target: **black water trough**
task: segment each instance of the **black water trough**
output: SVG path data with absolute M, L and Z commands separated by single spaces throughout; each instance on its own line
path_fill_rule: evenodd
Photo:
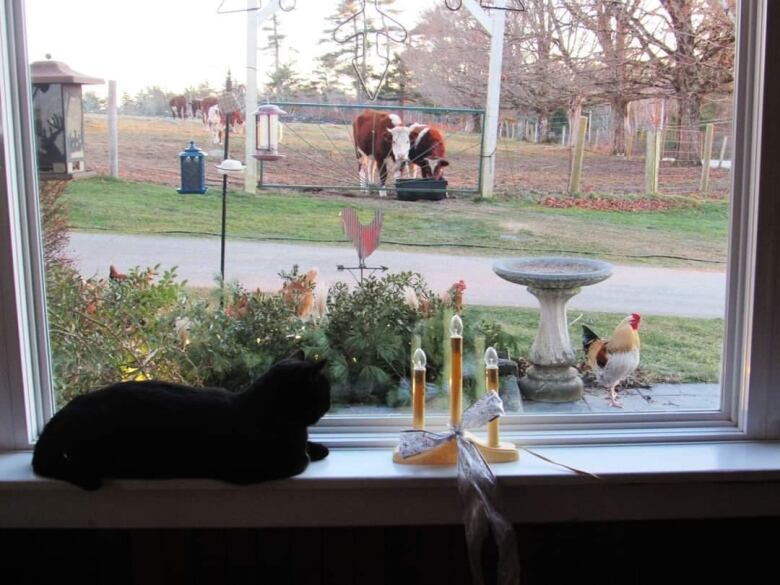
M 396 192 L 398 200 L 409 201 L 422 200 L 437 201 L 445 198 L 448 183 L 446 179 L 422 178 L 417 179 L 405 178 L 400 178 L 395 181 Z

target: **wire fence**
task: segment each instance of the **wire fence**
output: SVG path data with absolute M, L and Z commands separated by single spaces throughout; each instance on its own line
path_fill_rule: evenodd
M 496 155 L 496 191 L 509 195 L 518 194 L 557 196 L 567 194 L 571 168 L 571 137 L 568 123 L 553 119 L 542 132 L 538 118 L 502 120 L 499 126 L 499 143 Z M 712 148 L 706 157 L 703 150 L 706 124 L 693 127 L 668 126 L 661 131 L 658 183 L 658 194 L 724 198 L 728 196 L 731 181 L 732 123 L 730 119 L 712 120 L 713 134 Z M 581 192 L 614 196 L 627 195 L 645 195 L 647 135 L 653 127 L 643 127 L 624 133 L 624 154 L 612 155 L 614 140 L 612 128 L 602 116 L 589 116 L 588 120 L 595 121 L 586 132 Z M 707 193 L 701 191 L 702 166 L 707 159 L 710 169 Z
M 305 184 L 318 191 L 330 185 L 335 191 L 371 195 L 375 191 L 362 191 L 352 132 L 352 119 L 360 110 L 323 105 L 311 106 L 287 106 L 280 151 L 286 156 L 281 160 L 263 165 L 263 181 L 267 184 L 292 186 Z M 568 124 L 557 123 L 548 125 L 547 141 L 539 140 L 537 121 L 531 118 L 500 121 L 500 137 L 495 154 L 495 191 L 508 196 L 557 197 L 567 195 L 571 166 L 571 151 Z M 217 187 L 222 181 L 214 166 L 223 158 L 222 146 L 212 144 L 208 129 L 198 120 L 173 121 L 169 118 L 120 117 L 120 177 L 178 186 L 180 181 L 178 153 L 192 140 L 211 155 L 206 162 L 206 184 Z M 612 140 L 605 123 L 592 115 L 596 122 L 586 136 L 581 193 L 614 196 L 645 195 L 645 161 L 648 127 L 641 127 L 626 135 L 626 156 L 611 155 Z M 443 130 L 450 166 L 444 170 L 451 193 L 476 194 L 478 189 L 481 151 L 481 114 L 477 111 L 435 111 L 409 108 L 399 112 L 405 124 L 418 123 L 433 124 Z M 685 128 L 670 125 L 662 131 L 657 193 L 670 195 L 701 196 L 702 154 L 705 127 Z M 713 120 L 713 128 L 708 197 L 726 198 L 729 194 L 733 143 L 731 119 Z M 99 173 L 108 173 L 105 116 L 91 114 L 86 116 L 87 164 Z M 231 133 L 230 149 L 232 158 L 244 159 L 244 136 Z M 392 195 L 394 179 L 391 171 L 386 185 Z M 680 161 L 681 151 L 695 160 Z
M 482 111 L 473 109 L 405 106 L 385 106 L 349 104 L 331 105 L 304 103 L 282 102 L 278 104 L 288 113 L 283 119 L 282 149 L 285 158 L 262 165 L 262 185 L 268 188 L 298 188 L 337 191 L 356 191 L 377 192 L 383 187 L 381 177 L 375 168 L 370 181 L 361 180 L 361 169 L 367 164 L 357 151 L 353 135 L 353 121 L 365 109 L 376 109 L 400 117 L 404 125 L 421 124 L 437 128 L 444 136 L 448 166 L 446 176 L 449 192 L 478 194 L 479 187 Z M 388 171 L 384 187 L 394 189 L 399 167 L 390 157 L 385 163 Z

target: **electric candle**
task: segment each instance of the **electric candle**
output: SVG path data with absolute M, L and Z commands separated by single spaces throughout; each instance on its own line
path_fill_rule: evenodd
M 413 358 L 413 375 L 412 390 L 413 412 L 413 428 L 417 430 L 424 430 L 425 412 L 425 396 L 426 374 L 426 356 L 423 350 L 419 348 L 415 352 Z
M 489 347 L 486 351 L 484 356 L 485 364 L 486 388 L 486 392 L 493 392 L 498 393 L 499 385 L 499 380 L 498 357 L 496 351 L 493 347 Z M 499 447 L 499 421 L 496 419 L 488 423 L 488 445 L 491 447 Z
M 451 371 L 450 376 L 450 422 L 453 427 L 459 425 L 461 421 L 462 411 L 462 362 L 463 340 L 463 324 L 461 318 L 457 315 L 453 315 L 450 325 Z

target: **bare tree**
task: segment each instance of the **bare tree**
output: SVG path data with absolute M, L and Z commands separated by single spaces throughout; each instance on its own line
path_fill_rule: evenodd
M 443 105 L 457 105 L 467 107 L 483 107 L 485 101 L 488 70 L 488 53 L 489 39 L 475 20 L 462 11 L 454 13 L 441 6 L 423 13 L 419 25 L 411 32 L 405 51 L 400 55 L 407 74 L 409 86 L 427 102 Z
M 703 99 L 709 94 L 730 93 L 733 82 L 735 37 L 733 0 L 657 0 L 657 3 L 649 3 L 640 18 L 632 18 L 630 23 L 641 43 L 646 58 L 653 65 L 653 83 L 661 89 L 669 92 L 677 102 L 680 129 L 696 130 L 700 124 Z M 681 164 L 700 164 L 700 155 L 697 140 L 690 139 L 677 141 L 675 157 Z
M 626 155 L 626 134 L 628 127 L 628 107 L 631 102 L 645 96 L 650 90 L 648 63 L 631 21 L 638 19 L 643 0 L 629 0 L 618 2 L 611 0 L 591 0 L 587 2 L 564 0 L 564 5 L 573 20 L 589 31 L 596 44 L 589 59 L 593 65 L 589 75 L 590 82 L 586 92 L 592 102 L 606 102 L 610 104 L 612 115 L 612 155 Z
M 567 85 L 568 79 L 557 49 L 556 34 L 557 30 L 555 13 L 553 3 L 549 0 L 528 0 L 527 10 L 516 17 L 508 20 L 506 35 L 507 52 L 504 76 L 506 84 L 503 91 L 507 103 L 517 109 L 534 112 L 539 119 L 539 134 L 543 141 L 548 138 L 549 120 L 552 113 L 566 103 L 570 91 Z

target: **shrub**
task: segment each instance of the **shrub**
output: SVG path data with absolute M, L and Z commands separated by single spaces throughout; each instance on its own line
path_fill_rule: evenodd
M 58 403 L 63 404 L 78 394 L 119 380 L 156 378 L 174 381 L 185 381 L 181 366 L 184 352 L 176 328 L 176 319 L 186 305 L 185 283 L 176 281 L 174 271 L 167 271 L 155 282 L 156 269 L 130 272 L 125 280 L 84 279 L 71 267 L 56 263 L 49 266 L 47 277 L 48 311 L 55 383 L 58 390 Z
M 315 352 L 328 359 L 328 369 L 333 384 L 333 396 L 335 401 L 384 404 L 390 388 L 407 374 L 412 337 L 419 321 L 436 312 L 440 302 L 417 273 L 404 272 L 396 274 L 389 274 L 381 278 L 371 277 L 365 279 L 360 286 L 351 289 L 344 283 L 337 283 L 329 289 L 327 304 L 328 311 L 321 334 L 310 338 L 309 352 Z
M 439 382 L 445 369 L 445 346 L 450 316 L 455 308 L 451 296 L 437 297 L 418 274 L 407 272 L 369 278 L 354 288 L 338 282 L 327 291 L 327 314 L 316 300 L 316 286 L 311 272 L 301 275 L 297 269 L 279 274 L 285 282 L 281 294 L 250 292 L 237 284 L 218 289 L 212 298 L 196 299 L 187 293 L 186 282 L 178 282 L 172 269 L 158 277 L 158 268 L 133 270 L 120 280 L 84 279 L 71 267 L 53 263 L 48 270 L 48 303 L 55 381 L 60 405 L 82 393 L 120 380 L 155 379 L 240 390 L 248 385 L 274 362 L 302 347 L 311 358 L 328 360 L 327 373 L 333 386 L 333 402 L 390 405 L 405 403 L 396 390 L 408 375 L 413 339 L 417 335 L 428 357 L 428 381 Z M 466 318 L 466 351 L 473 351 L 473 336 L 483 336 L 489 345 L 499 340 L 505 347 L 512 339 L 495 322 L 470 325 Z
M 218 300 L 202 301 L 194 306 L 187 317 L 188 337 L 187 355 L 192 368 L 187 376 L 198 384 L 219 386 L 234 390 L 243 389 L 277 360 L 287 356 L 303 344 L 302 339 L 306 334 L 307 324 L 296 314 L 296 304 L 279 295 L 265 294 L 259 291 L 250 294 L 238 284 L 228 287 L 223 310 Z
M 69 240 L 69 229 L 68 212 L 62 196 L 70 181 L 62 180 L 39 179 L 39 194 L 44 260 L 46 267 L 56 264 L 69 264 L 70 260 L 67 254 L 67 248 Z

